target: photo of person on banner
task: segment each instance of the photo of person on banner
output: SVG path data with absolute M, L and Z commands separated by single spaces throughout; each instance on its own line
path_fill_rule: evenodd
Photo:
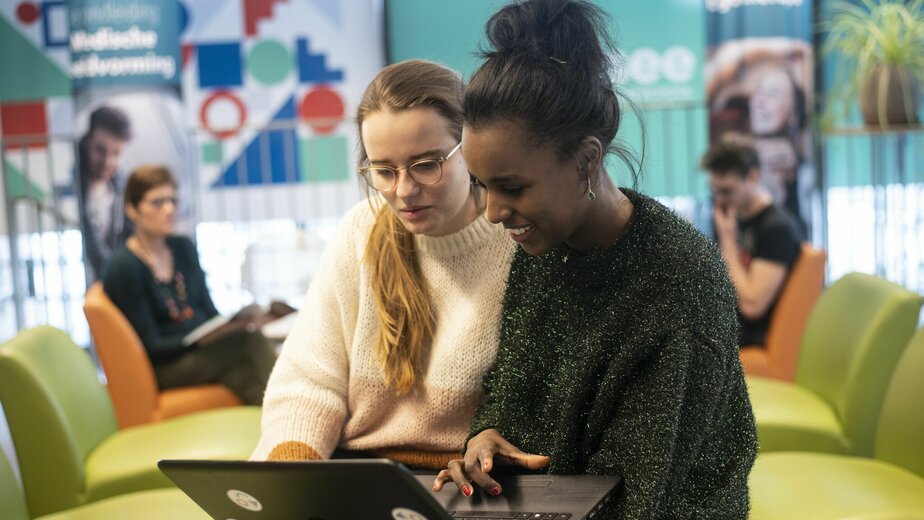
M 804 41 L 779 38 L 750 39 L 729 42 L 714 49 L 710 65 L 707 69 L 708 94 L 710 114 L 710 141 L 714 142 L 727 132 L 732 131 L 752 135 L 759 158 L 763 182 L 777 204 L 785 208 L 798 219 L 803 235 L 807 231 L 805 225 L 809 215 L 805 200 L 813 184 L 811 168 L 811 139 L 806 115 L 809 109 L 812 86 L 810 49 Z
M 75 171 L 75 190 L 79 198 L 79 212 L 85 251 L 85 271 L 88 285 L 103 278 L 113 252 L 131 235 L 133 228 L 124 211 L 124 188 L 129 172 L 139 165 L 158 162 L 176 172 L 178 185 L 190 193 L 187 163 L 187 138 L 183 125 L 183 113 L 178 90 L 174 88 L 152 88 L 146 90 L 84 89 L 76 96 L 77 152 Z M 188 232 L 188 206 L 178 208 L 178 227 L 184 234 Z
M 124 216 L 123 199 L 124 170 L 120 167 L 124 149 L 132 134 L 131 123 L 125 111 L 115 107 L 104 105 L 90 112 L 89 127 L 78 143 L 78 178 L 80 189 L 81 211 L 81 225 L 84 239 L 88 278 L 88 283 L 101 277 L 103 270 L 116 247 L 122 244 L 131 233 L 131 225 Z

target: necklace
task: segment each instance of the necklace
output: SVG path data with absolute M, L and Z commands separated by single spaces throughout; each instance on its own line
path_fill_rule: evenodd
M 167 248 L 167 254 L 163 259 L 165 260 L 164 265 L 165 269 L 161 269 L 155 256 L 144 244 L 142 240 L 137 235 L 133 237 L 133 242 L 141 254 L 142 260 L 147 266 L 156 280 L 161 283 L 168 283 L 172 277 L 168 274 L 163 274 L 174 269 L 173 260 L 173 256 Z
M 188 303 L 188 299 L 187 288 L 185 282 L 185 278 L 181 272 L 173 266 L 174 273 L 172 279 L 170 277 L 163 279 L 155 272 L 154 257 L 144 245 L 140 239 L 136 236 L 134 242 L 145 258 L 144 263 L 146 263 L 151 272 L 155 282 L 159 288 L 170 319 L 176 322 L 182 322 L 190 319 L 195 315 L 194 311 Z M 176 289 L 177 298 L 175 299 L 171 293 L 170 288 L 171 281 Z M 172 264 L 172 255 L 169 256 Z
M 178 322 L 182 322 L 191 319 L 194 314 L 193 309 L 189 306 L 185 282 L 185 279 L 180 271 L 176 271 L 174 278 L 179 305 L 176 300 L 172 297 L 167 284 L 159 282 L 161 292 L 164 298 L 164 302 L 168 310 L 168 314 L 173 321 Z

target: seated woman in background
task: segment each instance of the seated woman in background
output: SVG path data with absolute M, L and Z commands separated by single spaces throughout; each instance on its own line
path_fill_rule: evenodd
M 125 190 L 125 213 L 134 225 L 134 233 L 114 253 L 104 277 L 104 290 L 136 330 L 151 360 L 159 387 L 163 389 L 210 383 L 223 383 L 246 404 L 260 405 L 276 356 L 273 344 L 245 320 L 239 320 L 219 333 L 208 335 L 188 346 L 184 342 L 184 337 L 218 313 L 210 297 L 195 246 L 188 238 L 174 235 L 177 206 L 176 180 L 167 168 L 159 166 L 141 166 L 130 175 Z
M 474 408 L 480 403 L 482 377 L 495 358 L 503 292 L 514 247 L 500 227 L 490 224 L 483 216 L 482 188 L 473 183 L 459 148 L 462 129 L 462 80 L 455 72 L 430 62 L 410 61 L 387 66 L 365 90 L 356 118 L 361 139 L 359 172 L 376 195 L 354 206 L 342 220 L 337 236 L 327 247 L 304 304 L 271 376 L 263 411 L 262 437 L 252 459 L 293 460 L 362 455 L 391 458 L 415 467 L 439 468 L 460 453 Z
M 452 481 L 468 497 L 476 486 L 496 496 L 504 491 L 490 475 L 497 462 L 560 474 L 620 475 L 625 483 L 601 518 L 746 518 L 748 513 L 748 475 L 756 454 L 755 426 L 738 355 L 735 294 L 717 249 L 690 224 L 654 200 L 635 191 L 616 186 L 603 161 L 610 150 L 628 156 L 615 139 L 623 112 L 611 81 L 611 56 L 618 56 L 605 35 L 609 22 L 602 11 L 585 0 L 527 0 L 504 7 L 488 21 L 488 38 L 494 48 L 472 78 L 465 94 L 465 124 L 462 141 L 470 172 L 486 186 L 486 213 L 490 221 L 504 224 L 521 248 L 515 254 L 507 287 L 497 361 L 486 377 L 484 401 L 475 415 L 463 459 L 451 461 L 434 483 L 435 490 Z

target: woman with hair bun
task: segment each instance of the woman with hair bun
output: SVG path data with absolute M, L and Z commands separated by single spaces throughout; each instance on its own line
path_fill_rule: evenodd
M 604 518 L 747 518 L 748 511 L 747 477 L 757 452 L 755 426 L 738 355 L 735 294 L 717 249 L 692 226 L 654 200 L 634 190 L 618 187 L 605 169 L 604 156 L 614 152 L 636 177 L 638 163 L 616 139 L 623 110 L 610 78 L 613 47 L 608 36 L 606 15 L 591 3 L 579 0 L 528 0 L 507 5 L 491 17 L 485 30 L 492 46 L 465 91 L 462 147 L 470 173 L 486 186 L 487 218 L 508 228 L 509 237 L 519 244 L 508 279 L 498 356 L 485 381 L 484 399 L 474 418 L 463 458 L 451 460 L 434 482 L 435 491 L 453 481 L 467 497 L 478 487 L 494 496 L 504 491 L 490 475 L 496 464 L 507 464 L 550 473 L 621 475 L 625 484 Z

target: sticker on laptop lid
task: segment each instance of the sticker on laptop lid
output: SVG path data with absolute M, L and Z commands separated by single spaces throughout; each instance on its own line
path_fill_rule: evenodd
M 394 520 L 428 520 L 426 517 L 415 511 L 411 509 L 405 508 L 394 508 L 391 513 Z
M 251 495 L 243 491 L 233 489 L 229 489 L 227 493 L 228 498 L 236 505 L 244 509 L 255 512 L 262 511 L 263 507 L 259 501 Z

